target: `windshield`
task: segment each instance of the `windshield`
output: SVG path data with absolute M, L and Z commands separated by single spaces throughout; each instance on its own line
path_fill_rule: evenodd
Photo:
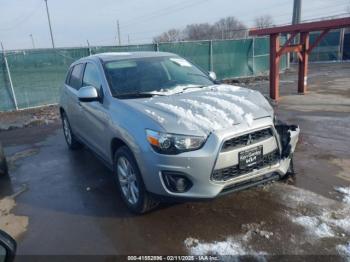
M 186 60 L 179 57 L 154 57 L 152 58 L 141 58 L 125 60 L 112 61 L 104 63 L 105 73 L 113 96 L 118 97 L 123 97 L 134 94 L 150 93 L 161 94 L 174 89 L 178 90 L 178 87 L 199 87 L 213 84 L 213 81 L 199 69 Z

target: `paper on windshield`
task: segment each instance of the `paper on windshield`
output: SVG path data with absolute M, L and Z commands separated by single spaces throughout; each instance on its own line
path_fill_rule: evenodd
M 192 67 L 192 65 L 187 61 L 183 59 L 179 58 L 170 58 L 171 61 L 181 66 L 186 67 Z

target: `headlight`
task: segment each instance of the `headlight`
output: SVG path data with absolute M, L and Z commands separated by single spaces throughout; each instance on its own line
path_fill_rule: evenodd
M 184 152 L 196 150 L 202 147 L 205 142 L 206 138 L 198 136 L 191 136 L 172 134 L 164 133 L 146 129 L 146 133 L 147 139 L 150 144 L 156 152 L 163 154 L 178 154 Z

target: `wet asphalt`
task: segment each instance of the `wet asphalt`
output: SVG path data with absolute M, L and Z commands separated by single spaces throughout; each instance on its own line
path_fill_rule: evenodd
M 188 254 L 195 252 L 185 244 L 186 239 L 193 238 L 203 243 L 213 243 L 231 238 L 237 239 L 247 249 L 268 254 L 339 254 L 336 245 L 346 245 L 350 239 L 350 233 L 345 229 L 334 229 L 334 236 L 320 239 L 310 236 L 307 230 L 289 219 L 292 214 L 316 215 L 317 203 L 324 203 L 335 210 L 343 210 L 347 207 L 341 203 L 343 197 L 333 189 L 338 186 L 350 187 L 350 138 L 350 93 L 349 80 L 350 64 L 337 65 L 311 65 L 309 78 L 310 88 L 309 94 L 304 96 L 296 95 L 296 74 L 293 70 L 282 77 L 282 93 L 284 97 L 276 108 L 278 116 L 283 120 L 300 125 L 302 132 L 295 156 L 296 176 L 273 184 L 228 195 L 209 201 L 172 204 L 164 204 L 156 210 L 142 216 L 134 216 L 124 206 L 114 184 L 113 175 L 89 150 L 69 151 L 65 143 L 60 123 L 1 132 L 0 139 L 4 145 L 6 154 L 10 159 L 10 179 L 0 179 L 0 197 L 10 195 L 20 190 L 24 186 L 28 189 L 16 198 L 17 205 L 13 211 L 15 214 L 29 217 L 29 224 L 27 229 L 18 240 L 18 254 L 60 255 L 64 254 L 105 255 L 119 254 L 128 255 L 150 255 Z M 269 238 L 262 236 L 257 229 L 247 240 L 244 239 L 251 227 L 274 233 Z M 253 87 L 266 91 L 267 83 L 253 83 Z M 327 92 L 332 82 L 335 88 Z M 313 201 L 303 197 L 304 193 Z M 295 198 L 285 198 L 287 194 Z M 16 159 L 15 154 L 21 153 Z

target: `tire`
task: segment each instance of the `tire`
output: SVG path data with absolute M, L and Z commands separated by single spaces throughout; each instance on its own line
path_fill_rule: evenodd
M 1 143 L 0 144 L 0 176 L 8 175 L 8 168 L 5 156 Z
M 122 146 L 115 152 L 114 157 L 114 174 L 117 186 L 120 192 L 121 197 L 123 201 L 130 211 L 136 214 L 142 214 L 151 210 L 158 206 L 159 202 L 155 200 L 155 199 L 146 189 L 140 172 L 135 159 L 132 153 L 126 146 Z
M 62 117 L 62 126 L 65 139 L 68 146 L 70 150 L 76 150 L 82 148 L 82 144 L 77 140 L 71 129 L 71 127 L 67 116 L 64 111 L 63 113 L 62 111 L 61 119 Z

